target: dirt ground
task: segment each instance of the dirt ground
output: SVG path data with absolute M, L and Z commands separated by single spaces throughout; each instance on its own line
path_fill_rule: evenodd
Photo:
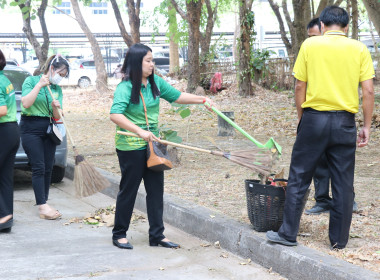
M 380 272 L 380 101 L 380 86 L 376 86 L 377 93 L 370 145 L 357 150 L 355 177 L 355 199 L 359 207 L 359 212 L 353 214 L 350 238 L 347 248 L 340 251 L 330 251 L 329 246 L 328 233 L 329 213 L 316 216 L 302 215 L 299 242 L 304 245 L 321 251 L 374 271 Z M 257 174 L 248 169 L 222 158 L 183 149 L 178 149 L 179 164 L 172 170 L 165 172 L 165 191 L 213 210 L 215 215 L 222 214 L 244 223 L 250 224 L 248 216 L 244 180 L 249 179 L 257 179 Z M 271 136 L 283 147 L 283 155 L 272 170 L 278 173 L 283 167 L 287 178 L 292 146 L 295 139 L 297 116 L 292 92 L 274 92 L 257 87 L 253 97 L 239 97 L 235 85 L 215 95 L 210 95 L 221 111 L 233 111 L 236 123 L 264 144 Z M 85 90 L 67 87 L 64 91 L 64 110 L 67 123 L 80 153 L 85 155 L 87 160 L 97 166 L 115 174 L 120 174 L 114 143 L 115 125 L 109 121 L 109 111 L 112 103 L 113 89 L 109 92 L 100 94 L 93 89 Z M 177 131 L 186 144 L 212 150 L 217 149 L 208 136 L 223 150 L 229 151 L 249 148 L 254 146 L 237 131 L 235 137 L 218 137 L 217 116 L 200 106 L 191 105 L 191 115 L 187 118 L 183 119 L 171 109 L 171 105 L 163 101 L 160 116 L 160 123 Z M 314 188 L 312 184 L 306 208 L 314 206 Z M 181 91 L 185 91 L 185 82 L 174 85 Z M 357 113 L 357 120 L 362 119 L 362 113 Z

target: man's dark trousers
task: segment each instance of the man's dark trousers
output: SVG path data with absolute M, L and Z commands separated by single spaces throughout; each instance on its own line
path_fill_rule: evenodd
M 321 207 L 325 209 L 330 209 L 332 201 L 331 197 L 329 195 L 330 175 L 328 167 L 327 159 L 325 154 L 321 154 L 323 155 L 318 163 L 313 177 L 315 190 L 315 196 L 314 196 L 316 203 L 316 205 Z
M 293 149 L 291 162 L 284 210 L 283 223 L 278 232 L 279 236 L 291 241 L 295 241 L 299 230 L 300 218 L 302 214 L 302 200 L 310 184 L 317 165 L 323 153 L 326 153 L 328 163 L 329 171 L 331 175 L 333 200 L 330 212 L 329 235 L 331 245 L 336 248 L 344 248 L 348 242 L 350 225 L 351 225 L 353 201 L 353 188 L 356 142 L 356 128 L 354 114 L 343 111 L 317 111 L 306 107 L 299 125 L 297 137 Z

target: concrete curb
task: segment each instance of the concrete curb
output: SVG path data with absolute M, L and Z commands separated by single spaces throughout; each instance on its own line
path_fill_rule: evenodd
M 169 224 L 178 228 L 188 233 L 210 242 L 214 242 L 219 241 L 221 247 L 244 258 L 248 258 L 264 267 L 269 268 L 287 278 L 301 280 L 324 280 L 328 279 L 341 280 L 369 280 L 380 279 L 380 274 L 373 272 L 323 253 L 300 245 L 296 247 L 287 247 L 267 242 L 264 233 L 255 232 L 249 225 L 240 223 L 229 218 L 216 214 L 210 210 L 201 206 L 180 199 L 168 194 L 164 194 L 164 221 Z M 111 186 L 101 192 L 115 199 L 119 188 L 120 177 L 100 169 L 97 170 L 111 182 Z M 140 188 L 136 199 L 135 208 L 146 213 L 145 196 L 145 192 L 144 188 Z M 68 163 L 65 176 L 71 180 L 74 176 L 74 164 Z

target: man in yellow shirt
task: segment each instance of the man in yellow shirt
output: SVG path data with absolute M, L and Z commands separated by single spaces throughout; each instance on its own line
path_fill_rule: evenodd
M 323 154 L 317 166 L 313 177 L 315 193 L 314 197 L 315 199 L 315 205 L 311 208 L 306 210 L 304 214 L 313 215 L 318 215 L 325 212 L 329 212 L 331 206 L 332 200 L 329 194 L 329 189 L 330 177 L 327 160 L 325 154 Z M 319 18 L 314 18 L 308 23 L 307 28 L 307 33 L 309 38 L 315 36 L 321 36 L 321 26 Z M 358 207 L 354 199 L 353 206 L 353 212 L 358 211 Z
M 364 44 L 355 40 L 349 39 L 345 36 L 348 27 L 349 17 L 345 10 L 336 6 L 330 6 L 323 10 L 320 16 L 321 28 L 324 35 L 311 37 L 302 44 L 293 72 L 296 79 L 295 98 L 299 122 L 296 141 L 293 148 L 284 210 L 283 223 L 278 232 L 268 231 L 266 235 L 269 241 L 289 246 L 295 246 L 302 212 L 302 200 L 311 182 L 315 170 L 321 155 L 325 153 L 328 161 L 329 172 L 331 176 L 333 200 L 330 211 L 329 234 L 331 248 L 338 249 L 344 248 L 348 241 L 352 216 L 353 200 L 353 189 L 356 143 L 361 147 L 367 146 L 369 140 L 374 100 L 373 78 L 374 72 L 372 61 L 368 50 Z M 360 82 L 362 88 L 364 124 L 357 138 L 355 115 L 358 111 L 359 103 L 358 86 Z

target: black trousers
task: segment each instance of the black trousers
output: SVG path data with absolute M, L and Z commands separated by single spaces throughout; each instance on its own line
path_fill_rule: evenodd
M 327 158 L 328 168 L 331 176 L 332 196 L 333 194 L 332 204 L 330 212 L 329 231 L 329 237 L 331 245 L 338 248 L 344 248 L 348 242 L 350 225 L 351 225 L 353 201 L 353 187 L 355 160 L 356 140 L 356 128 L 354 114 L 343 111 L 331 112 L 322 112 L 311 109 L 305 109 L 300 123 L 296 141 L 293 148 L 283 218 L 283 223 L 278 232 L 280 236 L 290 241 L 295 241 L 298 233 L 301 215 L 302 205 L 302 200 L 309 187 L 318 162 L 324 152 Z
M 313 177 L 315 190 L 315 195 L 314 197 L 317 205 L 321 207 L 326 209 L 330 209 L 331 208 L 332 200 L 329 194 L 330 176 L 327 160 L 326 154 L 322 154 L 322 156 L 318 164 Z
M 37 117 L 25 117 L 23 116 L 20 123 L 22 145 L 27 155 L 31 165 L 32 173 L 32 183 L 35 195 L 36 203 L 38 205 L 45 204 L 49 196 L 49 191 L 56 147 L 55 143 L 48 137 L 46 133 L 50 120 L 49 118 Z
M 122 176 L 120 183 L 120 187 L 116 202 L 115 224 L 112 232 L 113 234 L 113 240 L 124 238 L 126 238 L 126 232 L 128 231 L 133 210 L 139 186 L 143 179 L 146 192 L 146 198 L 147 212 L 149 223 L 149 241 L 159 241 L 165 238 L 163 234 L 164 230 L 163 217 L 163 203 L 164 181 L 164 172 L 156 172 L 147 168 L 146 159 L 146 150 L 124 151 L 117 150 L 118 157 Z
M 17 122 L 9 122 L 5 123 L 0 123 L 0 190 L 0 218 L 10 215 L 13 215 L 13 190 L 14 166 L 15 156 L 17 152 L 20 142 L 20 135 L 18 126 Z

